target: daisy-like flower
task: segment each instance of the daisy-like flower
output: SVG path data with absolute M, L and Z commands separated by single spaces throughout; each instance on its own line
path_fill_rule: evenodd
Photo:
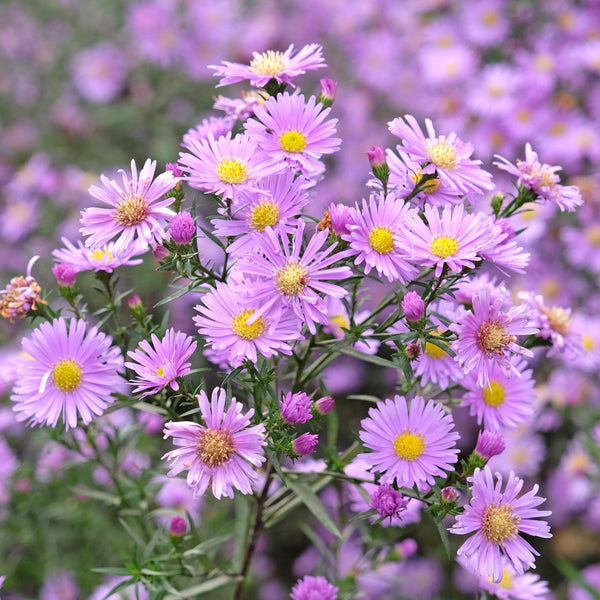
M 193 318 L 200 334 L 204 336 L 212 351 L 210 358 L 219 364 L 223 362 L 237 367 L 246 359 L 256 364 L 258 354 L 269 358 L 280 353 L 290 355 L 292 351 L 289 342 L 302 338 L 300 325 L 296 316 L 292 313 L 278 313 L 274 311 L 267 311 L 251 322 L 248 321 L 257 311 L 260 304 L 250 297 L 247 287 L 216 282 L 215 290 L 204 295 L 200 304 L 194 307 L 199 314 Z
M 505 369 L 496 364 L 489 370 L 489 383 L 485 385 L 479 385 L 477 373 L 470 373 L 460 382 L 467 390 L 463 397 L 461 406 L 468 407 L 472 416 L 476 416 L 478 425 L 483 425 L 486 430 L 499 431 L 505 429 L 515 429 L 530 420 L 535 410 L 534 404 L 536 397 L 535 382 L 532 378 L 532 371 L 525 368 L 525 360 L 516 360 L 513 367 L 519 372 L 520 377 L 509 377 Z
M 146 340 L 142 340 L 135 351 L 129 351 L 128 356 L 136 362 L 126 362 L 125 366 L 131 369 L 136 373 L 137 377 L 132 383 L 138 386 L 132 391 L 136 393 L 143 392 L 142 397 L 158 393 L 168 385 L 174 392 L 180 388 L 176 378 L 182 377 L 190 372 L 191 363 L 187 362 L 197 347 L 197 342 L 183 333 L 168 329 L 161 341 L 155 334 L 151 334 L 151 343 Z
M 67 429 L 76 427 L 79 416 L 85 426 L 89 424 L 95 415 L 100 415 L 113 400 L 111 393 L 123 390 L 123 381 L 118 373 L 124 367 L 120 348 L 112 346 L 112 338 L 93 327 L 87 331 L 85 321 L 72 319 L 70 323 L 61 317 L 51 322 L 42 323 L 30 336 L 23 339 L 22 344 L 24 355 L 18 364 L 16 382 L 11 399 L 14 403 L 13 408 L 19 421 L 29 419 L 32 424 L 45 424 L 55 428 L 60 419 Z
M 212 493 L 218 500 L 221 496 L 232 497 L 234 487 L 244 494 L 252 494 L 252 484 L 258 480 L 258 474 L 253 467 L 259 467 L 266 459 L 263 454 L 263 448 L 266 444 L 264 424 L 251 426 L 251 419 L 254 414 L 254 408 L 244 414 L 242 404 L 233 397 L 226 410 L 226 390 L 219 388 L 214 388 L 210 401 L 203 389 L 197 397 L 201 413 L 201 417 L 206 426 L 193 422 L 169 422 L 165 425 L 164 438 L 172 437 L 176 449 L 166 453 L 162 458 L 173 464 L 168 476 L 174 476 L 187 469 L 187 482 L 194 492 L 194 497 L 199 497 L 205 492 L 212 480 Z
M 520 533 L 547 538 L 551 537 L 548 524 L 537 519 L 550 515 L 552 511 L 542 511 L 535 508 L 546 500 L 536 495 L 538 490 L 538 484 L 532 490 L 520 496 L 524 481 L 510 472 L 504 493 L 502 490 L 502 477 L 498 472 L 496 484 L 490 468 L 486 466 L 483 470 L 476 469 L 473 476 L 469 478 L 471 485 L 471 501 L 465 508 L 464 513 L 456 517 L 456 524 L 449 530 L 456 534 L 466 534 L 476 532 L 459 549 L 457 554 L 469 568 L 484 577 L 491 577 L 494 582 L 502 581 L 504 565 L 508 564 L 517 574 L 522 575 L 525 570 L 535 566 L 535 555 L 539 555 L 528 542 L 519 535 Z
M 77 247 L 64 236 L 62 240 L 65 248 L 53 250 L 52 255 L 59 261 L 71 265 L 76 272 L 86 271 L 90 270 L 111 272 L 119 266 L 129 266 L 141 264 L 143 259 L 134 257 L 144 253 L 148 247 L 144 244 L 135 243 L 126 248 L 117 248 L 115 242 L 110 242 L 102 247 L 93 250 L 85 246 L 80 240 Z
M 190 138 L 187 146 L 191 153 L 181 151 L 179 162 L 182 170 L 188 174 L 185 179 L 192 187 L 210 193 L 222 195 L 224 199 L 236 200 L 239 193 L 246 191 L 265 192 L 255 185 L 259 179 L 282 171 L 282 165 L 277 163 L 274 158 L 258 151 L 256 143 L 243 134 L 232 137 L 230 133 L 217 139 L 210 133 L 207 138 L 200 139 Z
M 295 88 L 292 80 L 306 71 L 326 67 L 322 53 L 322 47 L 317 44 L 308 44 L 294 54 L 294 47 L 292 43 L 285 52 L 269 50 L 263 53 L 253 52 L 253 58 L 249 65 L 224 61 L 222 65 L 209 65 L 209 69 L 215 69 L 215 76 L 221 77 L 218 87 L 246 80 L 256 87 L 264 87 L 271 79 L 275 79 L 278 84 L 288 84 Z
M 431 120 L 426 119 L 427 138 L 425 137 L 416 119 L 411 115 L 405 115 L 404 120 L 399 117 L 388 123 L 389 130 L 393 134 L 401 138 L 403 145 L 397 148 L 399 152 L 405 152 L 411 159 L 424 165 L 422 169 L 423 174 L 436 172 L 438 177 L 443 184 L 463 194 L 493 189 L 492 176 L 480 167 L 481 161 L 470 159 L 473 149 L 472 145 L 461 141 L 454 132 L 447 136 L 443 135 L 437 137 Z
M 245 252 L 254 250 L 262 245 L 262 237 L 267 226 L 277 231 L 281 229 L 290 232 L 295 228 L 295 221 L 308 201 L 307 193 L 300 178 L 295 178 L 293 172 L 288 172 L 263 179 L 257 185 L 261 192 L 245 194 L 241 195 L 238 203 L 239 207 L 233 212 L 230 219 L 215 219 L 211 221 L 214 227 L 214 235 L 221 237 L 239 237 L 226 250 L 234 256 L 239 256 Z
M 119 253 L 130 249 L 135 240 L 142 247 L 161 242 L 166 237 L 165 228 L 167 218 L 176 214 L 167 207 L 175 201 L 173 197 L 158 200 L 167 192 L 173 188 L 179 181 L 169 169 L 153 180 L 157 162 L 147 159 L 138 176 L 135 160 L 131 160 L 131 173 L 130 177 L 124 170 L 119 170 L 123 181 L 121 185 L 101 174 L 101 182 L 103 187 L 92 185 L 89 190 L 90 195 L 112 208 L 91 207 L 82 211 L 80 232 L 85 236 L 90 236 L 84 241 L 88 247 L 100 248 L 118 236 L 114 247 Z
M 492 243 L 492 230 L 489 219 L 484 213 L 465 214 L 463 204 L 452 207 L 446 205 L 440 214 L 439 209 L 426 204 L 424 210 L 427 225 L 415 211 L 411 211 L 407 214 L 405 235 L 411 247 L 411 261 L 424 266 L 435 266 L 435 276 L 439 278 L 445 265 L 455 273 L 460 273 L 464 267 L 475 268 L 475 262 L 481 260 L 478 253 Z
M 291 600 L 337 600 L 338 588 L 327 581 L 326 577 L 319 576 L 315 577 L 307 575 L 296 583 L 292 589 L 290 596 Z
M 305 226 L 304 221 L 300 221 L 291 241 L 287 234 L 276 234 L 270 227 L 266 228 L 264 242 L 261 250 L 262 254 L 243 259 L 238 264 L 241 272 L 260 278 L 252 284 L 252 298 L 261 306 L 248 322 L 249 326 L 268 311 L 291 309 L 301 322 L 306 323 L 311 334 L 316 333 L 315 323 L 328 324 L 326 301 L 318 293 L 339 298 L 346 296 L 348 292 L 344 288 L 326 281 L 346 279 L 353 273 L 348 266 L 332 267 L 330 266 L 348 255 L 343 252 L 332 254 L 337 244 L 332 244 L 324 250 L 319 250 L 326 242 L 329 234 L 327 229 L 314 234 L 302 252 L 302 245 Z
M 458 334 L 458 339 L 451 345 L 456 354 L 456 359 L 466 372 L 473 371 L 477 373 L 477 384 L 482 387 L 489 385 L 491 372 L 495 365 L 503 367 L 507 373 L 520 374 L 510 359 L 513 355 L 534 356 L 531 351 L 516 344 L 517 336 L 537 333 L 539 330 L 529 324 L 529 309 L 526 305 L 510 308 L 507 313 L 503 309 L 504 293 L 494 299 L 488 287 L 481 287 L 473 294 L 472 301 L 473 312 L 463 311 L 459 322 L 451 324 L 450 328 Z
M 531 145 L 527 143 L 525 149 L 525 160 L 517 160 L 515 166 L 506 159 L 498 155 L 494 156 L 501 162 L 494 162 L 495 166 L 517 177 L 517 185 L 522 186 L 535 192 L 541 200 L 555 204 L 563 211 L 573 212 L 579 206 L 584 203 L 579 190 L 576 186 L 565 186 L 560 184 L 560 178 L 556 173 L 563 168 L 559 166 L 552 166 L 539 161 L 537 153 L 533 151 Z
M 245 126 L 248 135 L 257 145 L 261 151 L 281 162 L 286 163 L 294 169 L 299 169 L 305 176 L 310 177 L 323 171 L 320 157 L 324 154 L 330 154 L 337 151 L 341 142 L 339 138 L 334 137 L 337 119 L 326 119 L 330 112 L 330 108 L 323 109 L 322 105 L 312 95 L 306 102 L 303 95 L 291 95 L 286 92 L 269 99 L 264 105 L 257 108 L 255 113 L 256 119 L 246 121 Z
M 367 274 L 374 268 L 380 276 L 385 276 L 390 282 L 394 281 L 407 282 L 418 272 L 417 268 L 408 261 L 410 255 L 407 249 L 408 245 L 403 234 L 411 207 L 390 193 L 386 196 L 372 194 L 368 202 L 363 198 L 361 211 L 357 206 L 352 213 L 352 222 L 346 226 L 349 233 L 342 234 L 341 238 L 349 243 L 349 253 L 357 255 L 354 263 L 358 265 L 364 263 L 364 269 Z
M 426 483 L 433 485 L 435 476 L 446 476 L 446 471 L 453 471 L 459 450 L 453 447 L 460 434 L 453 430 L 454 424 L 451 414 L 446 413 L 441 405 L 431 400 L 426 404 L 422 396 L 416 396 L 409 405 L 403 396 L 396 395 L 393 400 L 387 399 L 369 410 L 369 416 L 361 422 L 361 428 L 359 435 L 365 447 L 373 452 L 358 455 L 372 466 L 372 470 L 383 473 L 380 483 L 392 483 L 395 479 L 398 485 L 410 487 Z

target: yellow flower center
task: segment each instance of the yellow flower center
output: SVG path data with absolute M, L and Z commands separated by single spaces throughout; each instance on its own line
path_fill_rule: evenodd
M 216 169 L 216 174 L 221 181 L 227 184 L 239 184 L 245 182 L 248 178 L 248 169 L 246 163 L 236 158 L 231 159 L 227 158 L 222 158 Z
M 504 348 L 512 341 L 517 339 L 511 336 L 503 325 L 498 321 L 485 321 L 480 326 L 476 335 L 478 347 L 489 357 L 494 354 L 498 355 L 502 354 Z
M 504 546 L 505 542 L 509 540 L 514 539 L 517 535 L 520 518 L 518 514 L 513 514 L 513 506 L 506 504 L 498 506 L 494 504 L 488 504 L 483 513 L 481 529 L 483 535 L 488 541 L 500 546 Z
M 377 226 L 370 231 L 369 238 L 369 244 L 371 248 L 380 254 L 388 254 L 392 252 L 394 248 L 394 239 L 391 231 L 388 227 Z
M 281 293 L 287 296 L 296 296 L 302 293 L 307 285 L 309 279 L 305 268 L 299 262 L 289 262 L 286 266 L 282 267 L 275 275 L 275 285 L 277 290 Z
M 483 12 L 482 19 L 482 24 L 489 26 L 496 24 L 499 18 L 499 15 L 497 11 L 490 9 Z
M 505 399 L 505 389 L 499 382 L 495 381 L 490 381 L 490 385 L 483 388 L 483 399 L 486 404 L 491 407 L 496 408 L 500 406 L 504 403 Z
M 307 147 L 307 139 L 302 132 L 295 130 L 290 130 L 281 134 L 279 138 L 280 147 L 283 151 L 291 153 L 300 153 Z
M 106 255 L 111 260 L 114 258 L 110 250 L 105 246 L 104 249 L 97 249 L 89 253 L 89 258 L 94 260 L 101 261 Z
M 272 200 L 262 200 L 261 202 L 253 206 L 250 212 L 250 224 L 251 228 L 259 232 L 263 232 L 267 226 L 274 227 L 279 221 L 279 208 L 276 202 Z
M 255 74 L 260 75 L 268 75 L 275 77 L 288 68 L 288 60 L 283 53 L 278 51 L 268 50 L 255 57 L 250 63 L 249 70 Z
M 265 333 L 267 324 L 267 319 L 262 316 L 258 317 L 252 324 L 248 325 L 247 322 L 250 317 L 256 312 L 256 309 L 253 308 L 249 309 L 244 309 L 234 316 L 231 323 L 233 332 L 240 338 L 246 340 L 253 340 L 261 336 Z
M 198 456 L 207 467 L 212 468 L 220 466 L 229 460 L 233 455 L 235 451 L 234 441 L 232 435 L 226 430 L 219 430 L 207 429 L 200 434 L 197 444 L 198 450 Z
M 435 344 L 426 341 L 425 352 L 430 358 L 437 359 L 442 359 L 446 357 L 447 353 L 441 348 Z
M 513 589 L 513 574 L 509 571 L 507 567 L 503 567 L 503 575 L 501 580 L 499 584 L 502 589 Z
M 595 347 L 595 340 L 590 335 L 584 334 L 582 336 L 582 342 L 583 346 L 586 351 L 591 352 Z
M 54 365 L 52 371 L 52 380 L 56 388 L 63 392 L 71 392 L 80 387 L 83 372 L 81 366 L 76 362 L 70 359 L 63 359 Z
M 157 370 L 156 374 L 155 375 L 157 376 L 164 377 L 164 373 L 163 366 L 160 366 Z
M 428 195 L 432 194 L 439 189 L 441 183 L 439 178 L 428 179 L 428 180 L 423 182 L 422 172 L 420 168 L 415 172 L 411 172 L 411 177 L 415 185 L 422 187 L 422 192 Z
M 590 244 L 594 246 L 600 246 L 600 225 L 594 225 L 589 227 L 585 231 L 585 237 Z
M 432 163 L 438 167 L 451 171 L 457 168 L 459 160 L 456 154 L 456 148 L 445 140 L 436 141 L 430 140 L 426 142 L 425 150 Z
M 431 241 L 430 247 L 430 253 L 443 259 L 456 254 L 459 248 L 459 244 L 454 237 L 446 236 L 440 236 Z
M 551 329 L 563 336 L 567 336 L 569 334 L 571 323 L 568 313 L 562 308 L 557 306 L 552 306 L 554 307 L 542 309 L 548 318 L 549 324 Z
M 128 227 L 137 225 L 144 221 L 150 212 L 147 200 L 143 197 L 138 195 L 133 196 L 127 196 L 123 198 L 122 202 L 116 205 L 116 213 L 113 219 L 123 226 Z
M 346 330 L 350 330 L 350 323 L 348 317 L 344 314 L 334 314 L 329 318 L 329 322 L 333 328 L 339 331 Z
M 393 443 L 395 454 L 401 459 L 413 461 L 420 457 L 425 452 L 425 447 L 424 436 L 420 434 L 415 434 L 405 429 L 402 433 L 397 436 Z

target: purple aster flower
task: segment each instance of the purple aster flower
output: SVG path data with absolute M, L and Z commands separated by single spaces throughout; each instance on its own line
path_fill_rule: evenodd
M 219 388 L 214 388 L 210 402 L 203 389 L 197 397 L 201 413 L 201 417 L 206 426 L 191 422 L 169 422 L 165 425 L 164 438 L 172 437 L 174 445 L 178 448 L 167 453 L 162 458 L 173 464 L 168 476 L 174 476 L 187 469 L 187 484 L 193 488 L 195 497 L 201 496 L 212 481 L 212 492 L 218 500 L 222 496 L 233 497 L 233 488 L 237 489 L 244 494 L 252 494 L 252 485 L 259 477 L 253 467 L 258 467 L 266 460 L 263 454 L 265 443 L 265 428 L 263 424 L 251 426 L 251 419 L 254 414 L 254 409 L 250 409 L 246 414 L 242 413 L 243 407 L 234 397 L 226 410 L 226 390 Z
M 234 138 L 230 131 L 227 135 L 216 138 L 210 133 L 207 138 L 199 139 L 189 138 L 188 147 L 191 153 L 181 152 L 179 161 L 182 170 L 188 174 L 185 179 L 191 187 L 222 196 L 235 202 L 240 192 L 254 191 L 259 192 L 263 191 L 256 185 L 259 179 L 283 171 L 283 166 L 272 157 L 258 151 L 256 143 L 246 135 L 236 135 Z
M 409 406 L 405 397 L 396 395 L 393 400 L 387 399 L 369 410 L 369 416 L 362 420 L 359 435 L 365 447 L 373 452 L 358 455 L 369 463 L 374 471 L 383 473 L 381 483 L 390 483 L 396 480 L 398 485 L 411 487 L 415 484 L 427 483 L 433 485 L 435 476 L 446 476 L 446 471 L 454 470 L 453 464 L 457 461 L 459 450 L 454 447 L 459 435 L 453 428 L 454 424 L 451 414 L 446 413 L 441 405 L 431 400 L 425 404 L 425 400 L 420 396 L 416 396 Z
M 255 87 L 264 87 L 271 79 L 275 79 L 278 84 L 288 84 L 295 88 L 292 80 L 306 71 L 326 67 L 322 53 L 322 47 L 317 44 L 308 44 L 294 54 L 294 47 L 292 43 L 285 52 L 269 50 L 263 53 L 253 52 L 253 58 L 249 65 L 224 61 L 222 65 L 209 65 L 209 68 L 215 70 L 214 76 L 222 77 L 217 87 L 247 80 Z
M 213 108 L 217 110 L 221 110 L 225 112 L 227 116 L 233 117 L 241 123 L 254 116 L 256 108 L 264 103 L 270 96 L 265 90 L 259 90 L 258 91 L 242 92 L 242 98 L 231 99 L 220 95 L 214 101 Z
M 123 180 L 122 186 L 101 174 L 101 181 L 104 187 L 93 185 L 88 192 L 94 197 L 112 208 L 87 208 L 82 212 L 80 232 L 85 236 L 89 236 L 85 243 L 91 248 L 100 248 L 118 235 L 114 248 L 119 252 L 124 252 L 136 242 L 143 248 L 147 248 L 149 244 L 157 243 L 166 238 L 165 228 L 166 218 L 176 214 L 167 207 L 175 201 L 173 197 L 158 200 L 167 192 L 179 182 L 169 170 L 161 174 L 153 181 L 156 163 L 148 158 L 138 176 L 135 160 L 131 160 L 131 177 L 123 170 L 119 170 Z
M 193 151 L 191 145 L 190 140 L 194 139 L 199 142 L 203 139 L 208 139 L 210 135 L 216 139 L 231 133 L 236 120 L 230 116 L 222 117 L 216 117 L 212 116 L 205 119 L 195 127 L 189 129 L 187 133 L 183 135 L 182 142 L 182 146 L 187 149 Z
M 425 266 L 435 266 L 435 276 L 439 278 L 445 265 L 455 273 L 460 273 L 464 267 L 475 268 L 475 262 L 482 260 L 478 254 L 492 243 L 492 229 L 488 218 L 484 213 L 465 214 L 463 203 L 453 207 L 445 206 L 440 214 L 439 209 L 426 204 L 424 210 L 427 225 L 415 210 L 407 213 L 405 235 L 411 250 L 411 259 L 414 263 Z
M 464 513 L 456 517 L 456 524 L 449 530 L 456 534 L 476 533 L 459 548 L 457 555 L 463 559 L 467 567 L 484 577 L 491 577 L 494 582 L 502 581 L 504 560 L 521 576 L 526 569 L 535 567 L 535 555 L 539 555 L 519 533 L 547 538 L 551 537 L 548 524 L 536 519 L 550 515 L 551 511 L 542 511 L 535 508 L 546 500 L 537 496 L 538 484 L 532 490 L 518 497 L 524 482 L 511 472 L 507 481 L 505 491 L 501 491 L 502 477 L 498 472 L 495 485 L 491 470 L 487 466 L 482 470 L 476 469 L 473 476 L 468 479 L 471 483 L 471 501 L 465 508 Z
M 302 337 L 297 317 L 290 312 L 264 311 L 250 322 L 250 318 L 256 315 L 261 304 L 249 295 L 249 286 L 234 285 L 216 282 L 216 289 L 201 297 L 201 303 L 193 308 L 200 314 L 193 318 L 200 334 L 204 336 L 212 351 L 210 358 L 220 362 L 228 363 L 235 367 L 240 366 L 244 359 L 256 363 L 258 354 L 269 358 L 280 353 L 289 355 L 292 351 L 289 343 Z
M 318 435 L 316 434 L 305 433 L 294 439 L 292 443 L 294 452 L 297 457 L 301 457 L 306 455 L 314 453 L 318 442 Z
M 247 134 L 257 145 L 260 150 L 274 159 L 302 172 L 305 176 L 309 177 L 322 172 L 323 168 L 320 158 L 323 154 L 330 154 L 338 150 L 341 140 L 334 137 L 337 119 L 325 120 L 330 112 L 330 108 L 324 109 L 312 95 L 306 102 L 303 95 L 291 95 L 286 92 L 269 99 L 263 106 L 257 107 L 255 115 L 257 119 L 248 120 L 245 124 Z
M 530 420 L 534 412 L 534 405 L 536 397 L 535 382 L 532 378 L 532 369 L 525 369 L 525 360 L 516 360 L 513 366 L 519 373 L 520 377 L 510 377 L 505 368 L 495 364 L 489 372 L 489 383 L 483 385 L 478 382 L 479 376 L 477 372 L 471 372 L 460 382 L 468 390 L 464 393 L 461 406 L 469 407 L 470 414 L 477 417 L 477 423 L 489 430 L 515 429 Z
M 518 159 L 515 166 L 503 157 L 496 155 L 500 162 L 493 163 L 500 169 L 506 171 L 518 177 L 517 184 L 535 192 L 541 200 L 550 202 L 559 206 L 560 210 L 572 212 L 579 206 L 584 203 L 578 188 L 574 186 L 565 186 L 560 184 L 560 177 L 555 173 L 563 169 L 559 166 L 551 166 L 540 162 L 536 153 L 528 142 L 525 149 L 525 161 Z
M 515 237 L 515 232 L 512 225 L 508 219 L 499 219 L 495 217 L 486 216 L 491 232 L 491 239 L 494 241 L 485 248 L 480 249 L 479 254 L 481 258 L 495 264 L 504 274 L 506 269 L 519 273 L 525 273 L 525 268 L 529 263 L 530 257 L 530 253 L 524 251 L 522 247 L 518 246 Z
M 493 189 L 492 176 L 480 167 L 481 162 L 470 158 L 473 151 L 472 145 L 461 141 L 454 132 L 447 136 L 441 135 L 437 137 L 432 123 L 430 119 L 425 120 L 428 137 L 425 137 L 415 118 L 411 115 L 405 115 L 404 120 L 397 118 L 388 123 L 389 131 L 393 134 L 401 138 L 403 145 L 398 149 L 408 154 L 412 160 L 427 164 L 423 169 L 423 173 L 429 173 L 436 172 L 438 177 L 444 184 L 460 193 L 478 192 Z
M 169 220 L 169 232 L 173 241 L 177 244 L 184 245 L 189 243 L 193 238 L 196 232 L 196 225 L 194 220 L 190 213 L 185 211 L 177 214 Z
M 405 282 L 413 277 L 418 272 L 417 268 L 408 262 L 410 255 L 404 233 L 408 215 L 411 209 L 409 205 L 389 194 L 385 196 L 372 194 L 368 202 L 363 198 L 361 211 L 357 206 L 353 212 L 353 222 L 346 226 L 349 233 L 342 234 L 341 238 L 349 243 L 349 252 L 357 255 L 355 261 L 357 265 L 364 263 L 364 271 L 368 274 L 374 267 L 379 275 L 384 275 L 390 282 L 395 281 Z
M 42 324 L 21 342 L 25 356 L 20 361 L 17 371 L 17 380 L 11 400 L 16 403 L 12 406 L 19 421 L 28 419 L 34 424 L 38 423 L 55 427 L 60 418 L 67 429 L 76 427 L 79 415 L 84 425 L 90 424 L 94 415 L 101 415 L 106 407 L 113 402 L 112 393 L 123 390 L 123 381 L 118 373 L 124 367 L 120 348 L 112 346 L 112 338 L 93 327 L 86 331 L 85 321 L 72 319 L 69 324 L 63 317 Z
M 293 600 L 336 600 L 339 589 L 327 581 L 325 577 L 319 576 L 315 577 L 307 575 L 296 583 L 292 589 L 290 596 Z
M 466 372 L 475 371 L 478 375 L 478 384 L 482 387 L 489 385 L 491 371 L 496 364 L 504 368 L 507 372 L 520 373 L 510 361 L 512 355 L 534 356 L 531 351 L 516 344 L 517 335 L 526 335 L 537 333 L 538 329 L 529 325 L 529 308 L 525 305 L 511 308 L 508 312 L 502 311 L 503 298 L 492 299 L 490 291 L 487 287 L 483 287 L 473 294 L 472 301 L 473 312 L 464 311 L 459 323 L 450 324 L 450 328 L 458 334 L 458 339 L 451 345 L 456 354 L 456 359 Z
M 120 247 L 114 242 L 110 242 L 101 247 L 91 249 L 85 246 L 80 240 L 77 247 L 64 236 L 62 240 L 65 248 L 53 250 L 52 254 L 56 259 L 72 266 L 77 272 L 92 270 L 96 272 L 103 271 L 110 273 L 119 266 L 131 266 L 141 264 L 143 259 L 134 257 L 146 252 L 147 246 L 142 243 L 134 243 L 127 247 Z
M 329 283 L 325 280 L 336 280 L 345 279 L 353 273 L 348 266 L 333 267 L 329 266 L 346 257 L 345 253 L 331 254 L 337 245 L 333 244 L 321 251 L 320 248 L 327 242 L 328 230 L 316 232 L 311 238 L 303 252 L 302 245 L 305 226 L 304 221 L 300 221 L 290 243 L 289 236 L 281 234 L 277 235 L 269 226 L 265 230 L 264 242 L 261 250 L 262 254 L 243 259 L 238 263 L 241 272 L 262 278 L 252 283 L 252 298 L 263 305 L 253 316 L 250 325 L 261 316 L 271 310 L 276 311 L 291 308 L 295 314 L 302 322 L 306 323 L 311 334 L 316 333 L 315 323 L 328 324 L 326 303 L 318 293 L 339 298 L 346 296 L 348 292 L 340 286 Z
M 176 392 L 179 388 L 177 379 L 189 373 L 191 363 L 187 362 L 197 347 L 197 342 L 183 333 L 168 329 L 161 341 L 155 334 L 151 334 L 151 343 L 146 340 L 142 340 L 135 351 L 129 351 L 128 356 L 136 362 L 125 362 L 125 366 L 134 371 L 138 377 L 132 383 L 138 386 L 134 389 L 134 393 L 144 392 L 141 397 L 158 393 L 168 385 Z
M 289 391 L 284 397 L 281 403 L 281 414 L 285 422 L 289 424 L 303 423 L 312 418 L 311 409 L 312 400 L 310 398 L 305 392 L 300 392 L 293 394 Z
M 388 484 L 384 484 L 378 486 L 371 494 L 370 500 L 371 498 L 370 506 L 375 509 L 376 509 L 379 517 L 389 517 L 394 516 L 399 512 L 406 507 L 408 503 L 408 499 L 403 498 L 402 494 L 393 488 Z

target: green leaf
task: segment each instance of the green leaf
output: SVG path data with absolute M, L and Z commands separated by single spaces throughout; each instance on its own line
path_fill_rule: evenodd
M 222 545 L 233 537 L 233 534 L 229 534 L 211 538 L 184 552 L 183 555 L 186 558 L 202 555 L 207 553 L 211 550 Z
M 178 600 L 198 596 L 203 593 L 217 589 L 226 585 L 234 583 L 239 578 L 234 578 L 226 575 L 222 575 L 211 579 L 210 579 L 198 585 L 181 590 L 175 595 L 170 595 L 166 596 L 165 600 Z
M 80 495 L 98 500 L 100 500 L 105 503 L 111 505 L 119 506 L 122 503 L 119 497 L 115 495 L 85 487 L 86 486 L 75 486 L 73 490 L 75 494 Z
M 446 552 L 449 559 L 451 559 L 452 555 L 449 541 L 448 532 L 442 520 L 438 519 L 434 519 L 444 548 Z
M 398 363 L 383 358 L 376 355 L 370 355 L 359 351 L 355 349 L 346 347 L 347 348 L 338 348 L 342 353 L 359 359 L 382 367 L 387 368 L 398 369 Z

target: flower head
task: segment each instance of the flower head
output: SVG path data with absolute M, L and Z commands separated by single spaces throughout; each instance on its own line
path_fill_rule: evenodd
M 179 213 L 169 220 L 169 232 L 173 241 L 177 244 L 184 245 L 189 243 L 193 238 L 196 232 L 196 227 L 194 219 L 189 212 L 184 211 Z
M 292 444 L 294 452 L 297 457 L 301 457 L 315 452 L 315 449 L 318 443 L 318 434 L 304 433 L 293 440 Z
M 233 398 L 226 410 L 226 390 L 219 388 L 214 388 L 210 402 L 204 390 L 197 396 L 202 419 L 206 426 L 193 422 L 169 422 L 165 425 L 164 438 L 172 437 L 174 445 L 178 447 L 162 457 L 173 465 L 168 476 L 174 476 L 187 469 L 187 484 L 193 488 L 195 497 L 201 496 L 205 492 L 212 480 L 212 491 L 217 500 L 222 496 L 233 497 L 233 489 L 236 488 L 244 494 L 252 494 L 252 484 L 259 478 L 253 467 L 258 467 L 266 460 L 262 450 L 266 443 L 265 436 L 265 428 L 263 424 L 251 426 L 251 418 L 254 413 L 253 408 L 244 414 L 242 405 Z
M 454 448 L 455 442 L 460 436 L 453 429 L 454 423 L 451 415 L 446 413 L 441 405 L 431 401 L 427 402 L 420 396 L 416 396 L 409 405 L 403 396 L 396 395 L 393 400 L 388 399 L 369 410 L 369 416 L 361 422 L 361 428 L 359 435 L 365 447 L 373 451 L 358 456 L 371 464 L 374 471 L 383 473 L 381 483 L 390 483 L 396 480 L 398 485 L 411 487 L 415 484 L 434 484 L 434 476 L 445 476 L 445 472 L 454 470 L 452 464 L 457 461 L 458 449 Z
M 54 428 L 60 419 L 67 429 L 76 427 L 79 416 L 85 426 L 90 423 L 94 415 L 101 415 L 106 407 L 113 402 L 112 393 L 123 389 L 123 382 L 118 372 L 122 370 L 123 360 L 120 349 L 111 345 L 113 339 L 93 327 L 88 330 L 84 321 L 73 319 L 69 322 L 61 317 L 51 322 L 42 323 L 30 336 L 22 340 L 24 355 L 17 368 L 17 376 L 12 399 L 18 420 L 29 420 L 33 423 L 46 424 Z
M 393 488 L 388 484 L 382 484 L 375 489 L 371 494 L 370 499 L 371 500 L 370 505 L 372 508 L 376 509 L 379 517 L 390 517 L 395 515 L 407 506 L 408 502 L 408 499 L 403 498 L 402 494 Z
M 35 278 L 31 275 L 31 270 L 33 265 L 40 256 L 35 256 L 30 259 L 25 276 L 20 275 L 12 278 L 6 288 L 0 292 L 0 315 L 5 318 L 14 319 L 14 317 L 27 314 L 30 310 L 36 310 L 38 304 L 47 304 L 47 302 L 40 297 L 42 290 Z
M 311 409 L 312 402 L 309 396 L 304 392 L 300 392 L 293 394 L 289 391 L 284 397 L 281 403 L 281 414 L 285 422 L 289 424 L 303 423 L 312 418 Z
M 173 211 L 167 207 L 175 201 L 172 197 L 159 200 L 164 194 L 172 189 L 178 182 L 171 171 L 166 171 L 153 180 L 157 162 L 147 159 L 138 176 L 135 160 L 131 160 L 131 176 L 123 170 L 118 170 L 122 177 L 122 185 L 101 175 L 102 187 L 94 185 L 90 187 L 89 193 L 111 208 L 90 207 L 82 211 L 80 232 L 85 236 L 89 236 L 85 242 L 88 247 L 100 248 L 116 237 L 115 248 L 120 252 L 129 249 L 135 241 L 145 249 L 150 244 L 158 243 L 166 237 L 164 229 L 167 217 L 174 215 Z
M 142 397 L 158 393 L 168 385 L 175 391 L 179 389 L 177 378 L 182 377 L 190 372 L 190 364 L 188 360 L 196 349 L 197 343 L 191 337 L 169 328 L 161 340 L 155 334 L 151 334 L 151 343 L 143 339 L 135 351 L 129 351 L 128 356 L 135 362 L 126 362 L 125 366 L 131 369 L 136 373 L 137 379 L 132 382 L 137 386 L 133 393 L 143 392 Z
M 224 61 L 222 65 L 209 65 L 209 69 L 215 69 L 214 75 L 221 77 L 218 87 L 246 80 L 256 87 L 264 87 L 271 79 L 275 79 L 278 84 L 288 84 L 295 88 L 292 80 L 299 75 L 303 74 L 308 70 L 314 70 L 326 66 L 322 53 L 322 47 L 317 44 L 308 44 L 294 54 L 294 47 L 292 43 L 285 52 L 269 50 L 261 53 L 253 52 L 253 58 L 249 65 Z
M 295 584 L 289 597 L 293 600 L 336 600 L 337 596 L 338 588 L 330 583 L 322 576 L 315 577 L 307 575 Z
M 550 511 L 542 511 L 535 508 L 546 499 L 537 496 L 538 486 L 519 497 L 524 481 L 510 473 L 504 492 L 502 490 L 502 476 L 498 473 L 496 484 L 490 469 L 486 466 L 483 470 L 477 469 L 469 480 L 472 484 L 471 491 L 472 497 L 463 514 L 457 516 L 455 525 L 449 530 L 453 533 L 464 534 L 475 532 L 458 550 L 458 555 L 470 569 L 485 577 L 489 576 L 496 582 L 501 581 L 505 560 L 520 576 L 526 569 L 535 567 L 534 554 L 539 554 L 518 534 L 522 533 L 547 538 L 551 537 L 548 524 L 536 519 L 550 515 Z

